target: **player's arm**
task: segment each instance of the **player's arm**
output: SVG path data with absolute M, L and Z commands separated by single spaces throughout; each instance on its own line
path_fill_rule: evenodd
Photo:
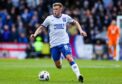
M 34 38 L 35 37 L 42 32 L 44 28 L 43 28 L 42 24 L 41 26 L 39 26 L 36 30 L 34 34 L 31 34 L 30 38 Z
M 81 35 L 86 36 L 87 36 L 87 33 L 86 32 L 82 30 L 81 26 L 77 20 L 74 20 L 73 24 L 74 23 L 75 23 Z
M 120 28 L 118 26 L 118 36 L 120 39 Z
M 30 38 L 34 38 L 35 37 L 43 31 L 49 24 L 49 22 L 48 17 L 47 17 L 42 24 L 42 25 L 37 28 L 34 34 L 31 34 Z
M 120 39 L 120 29 L 121 28 L 117 27 L 117 43 L 119 43 Z

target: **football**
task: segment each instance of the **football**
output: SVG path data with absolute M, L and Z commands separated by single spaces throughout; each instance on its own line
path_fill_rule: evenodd
M 49 72 L 45 71 L 41 71 L 40 73 L 39 71 L 39 75 L 38 73 L 39 80 L 46 81 L 50 80 L 50 76 Z

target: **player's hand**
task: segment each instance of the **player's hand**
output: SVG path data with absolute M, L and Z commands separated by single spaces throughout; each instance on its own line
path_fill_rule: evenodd
M 80 33 L 81 35 L 86 37 L 87 35 L 88 34 L 84 31 L 81 31 Z
M 34 34 L 31 34 L 30 37 L 30 39 L 34 39 L 35 38 Z

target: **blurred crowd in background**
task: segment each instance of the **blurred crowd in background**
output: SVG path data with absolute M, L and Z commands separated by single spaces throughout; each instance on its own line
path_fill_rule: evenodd
M 85 30 L 87 32 L 88 36 L 84 38 L 84 43 L 87 44 L 106 44 L 106 31 L 108 27 L 113 19 L 116 20 L 116 16 L 118 15 L 122 15 L 122 0 L 0 0 L 0 42 L 12 42 L 23 43 L 27 43 L 31 44 L 32 43 L 36 40 L 32 39 L 29 39 L 30 34 L 32 34 L 36 29 L 44 20 L 48 15 L 52 14 L 52 4 L 57 1 L 62 3 L 64 5 L 64 9 L 63 13 L 65 13 L 69 15 L 73 18 L 79 21 L 84 31 Z M 68 30 L 69 35 L 71 39 L 76 35 L 78 34 L 78 32 L 75 25 L 71 24 L 69 29 Z M 39 35 L 41 39 L 40 39 L 43 43 L 47 43 L 49 42 L 48 33 L 49 32 L 45 31 L 43 33 Z M 26 51 L 30 52 L 29 50 Z

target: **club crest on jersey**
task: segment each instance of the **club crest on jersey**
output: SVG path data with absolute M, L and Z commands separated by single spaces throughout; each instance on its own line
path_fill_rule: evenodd
M 66 18 L 64 18 L 66 17 L 62 18 L 63 22 L 66 22 Z

